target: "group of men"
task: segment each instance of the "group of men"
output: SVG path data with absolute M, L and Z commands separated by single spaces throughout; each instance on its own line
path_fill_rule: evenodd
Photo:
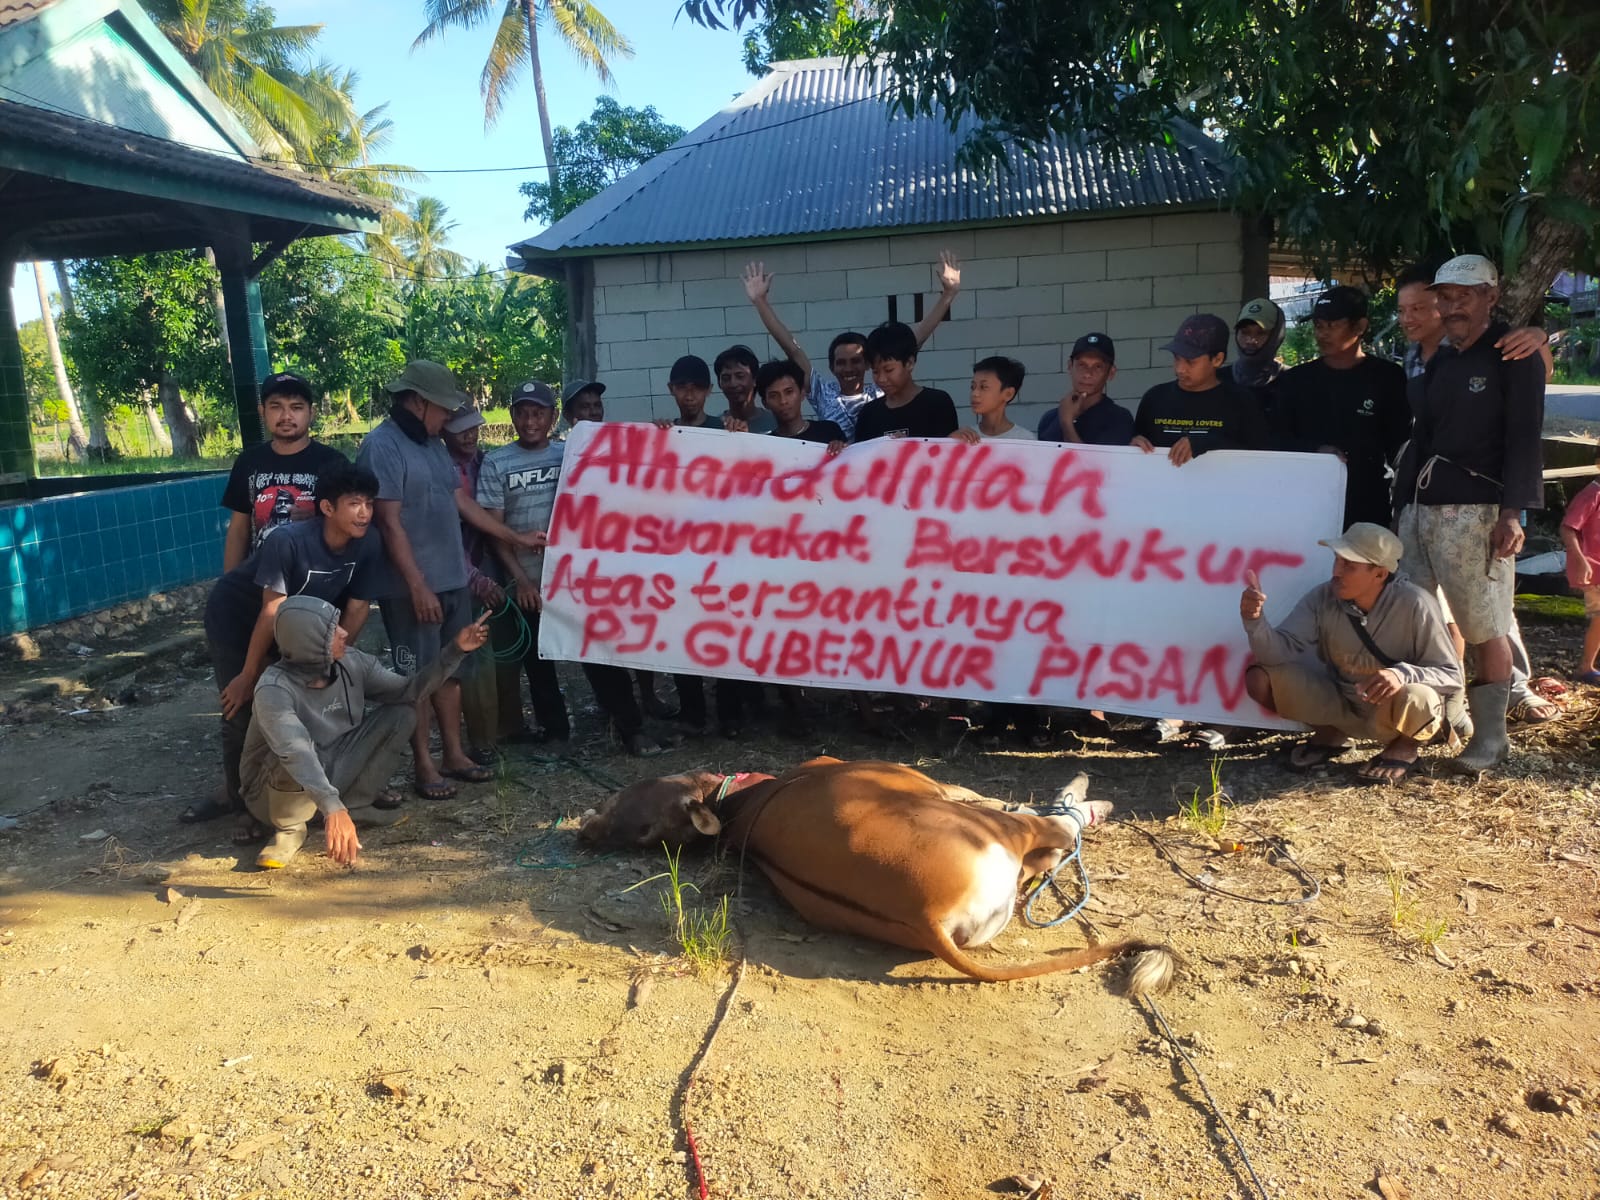
M 1339 753 L 1351 738 L 1379 738 L 1384 748 L 1357 773 L 1374 782 L 1405 778 L 1426 739 L 1451 730 L 1468 740 L 1455 765 L 1480 772 L 1504 758 L 1514 665 L 1528 671 L 1511 616 L 1511 583 L 1522 510 L 1541 507 L 1539 443 L 1545 370 L 1540 330 L 1511 330 L 1492 318 L 1499 280 L 1487 260 L 1463 255 L 1430 274 L 1401 280 L 1401 322 L 1416 351 L 1404 367 L 1366 354 L 1367 297 L 1347 286 L 1326 291 L 1311 310 L 1319 358 L 1285 371 L 1275 356 L 1286 330 L 1282 311 L 1267 298 L 1250 301 L 1233 326 L 1209 313 L 1187 318 L 1166 346 L 1175 379 L 1148 390 L 1133 413 L 1107 395 L 1116 375 L 1116 345 L 1104 332 L 1078 336 L 1068 358 L 1072 388 L 1027 431 L 1006 416 L 1026 378 L 1022 364 L 1000 355 L 976 362 L 969 395 L 976 426 L 963 429 L 952 396 L 915 380 L 918 350 L 947 315 L 960 286 L 960 264 L 947 253 L 939 262 L 940 297 L 916 328 L 897 323 L 833 338 L 822 374 L 770 304 L 773 276 L 753 262 L 742 276 L 749 300 L 786 358 L 763 364 L 747 346 L 732 346 L 711 364 L 690 355 L 673 364 L 668 386 L 681 424 L 824 443 L 832 452 L 879 437 L 1003 438 L 1134 446 L 1181 466 L 1212 449 L 1291 449 L 1338 454 L 1348 465 L 1345 536 L 1325 542 L 1335 553 L 1334 575 L 1275 629 L 1263 620 L 1266 597 L 1250 578 L 1240 608 L 1256 661 L 1246 683 L 1258 703 L 1314 728 L 1290 762 L 1309 769 Z M 334 858 L 347 862 L 359 847 L 355 828 L 398 820 L 399 796 L 385 788 L 401 746 L 410 741 L 415 791 L 432 800 L 453 796 L 456 782 L 485 782 L 500 741 L 566 741 L 571 725 L 554 664 L 537 657 L 540 557 L 563 464 L 556 422 L 604 421 L 604 382 L 576 380 L 562 394 L 534 379 L 515 387 L 509 404 L 516 440 L 486 453 L 477 443 L 484 420 L 443 365 L 415 360 L 389 386 L 391 412 L 363 441 L 356 464 L 310 439 L 312 388 L 292 373 L 267 378 L 260 403 L 269 441 L 240 455 L 223 502 L 232 509 L 223 579 L 214 588 L 205 620 L 223 703 L 226 795 L 183 814 L 190 821 L 245 810 L 240 840 L 273 833 L 257 862 L 268 867 L 288 862 L 314 819 L 324 820 Z M 651 675 L 584 663 L 597 704 L 630 754 L 658 754 L 643 717 L 671 714 Z M 759 686 L 719 680 L 715 711 L 722 733 L 736 735 Z M 1040 713 L 998 705 L 986 732 L 1047 740 Z M 395 670 L 348 647 L 378 602 Z M 676 677 L 680 717 L 703 731 L 708 719 L 703 681 Z M 714 381 L 728 402 L 725 414 L 706 412 Z M 1549 706 L 1523 697 L 1523 716 L 1541 720 Z M 520 676 L 527 677 L 535 724 L 524 719 Z M 436 763 L 428 747 L 436 723 L 442 752 Z M 381 717 L 363 717 L 367 698 L 379 701 Z

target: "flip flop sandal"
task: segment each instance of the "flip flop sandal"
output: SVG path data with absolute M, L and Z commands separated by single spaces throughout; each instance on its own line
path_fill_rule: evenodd
M 1575 682 L 1587 684 L 1592 686 L 1596 685 L 1600 685 L 1600 670 L 1591 670 L 1580 673 L 1575 677 Z
M 1537 702 L 1525 700 L 1512 706 L 1508 711 L 1508 720 L 1514 723 L 1529 724 L 1540 724 L 1555 720 L 1562 714 L 1560 706 L 1547 702 Z
M 1306 741 L 1293 746 L 1285 757 L 1289 769 L 1303 773 L 1307 773 L 1324 766 L 1348 749 L 1348 744 L 1338 746 Z
M 254 844 L 267 834 L 267 827 L 248 814 L 241 814 L 230 835 L 231 842 L 236 845 L 247 845 Z
M 384 789 L 374 800 L 371 807 L 381 810 L 391 810 L 400 808 L 404 803 L 404 795 L 396 789 Z
M 444 780 L 440 780 L 430 784 L 414 783 L 414 790 L 419 797 L 429 800 L 442 801 L 454 798 L 458 793 L 458 789 L 452 784 Z
M 1380 754 L 1368 760 L 1355 770 L 1355 778 L 1360 783 L 1368 785 L 1398 784 L 1404 782 L 1420 765 L 1420 759 L 1408 761 L 1388 758 Z M 1364 773 L 1374 767 L 1391 767 L 1400 769 L 1400 773 L 1397 777 L 1387 778 Z
M 1203 727 L 1194 730 L 1192 737 L 1195 742 L 1208 749 L 1215 751 L 1224 750 L 1227 746 L 1227 740 L 1226 735 L 1217 729 L 1209 727 Z
M 445 778 L 471 784 L 485 783 L 490 781 L 494 778 L 494 774 L 489 768 L 479 765 L 475 765 L 469 768 L 442 769 L 441 773 Z

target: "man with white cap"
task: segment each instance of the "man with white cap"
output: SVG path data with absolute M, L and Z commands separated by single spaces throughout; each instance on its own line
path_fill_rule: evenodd
M 544 545 L 543 533 L 517 534 L 487 512 L 462 489 L 460 476 L 440 436 L 448 419 L 468 401 L 448 367 L 416 359 L 387 387 L 392 403 L 390 415 L 364 438 L 357 461 L 380 481 L 373 519 L 382 534 L 386 560 L 375 588 L 396 671 L 405 676 L 423 672 L 472 618 L 466 564 L 459 524 L 462 520 L 491 537 L 532 549 Z M 461 738 L 461 689 L 452 677 L 419 704 L 412 744 L 417 793 L 427 799 L 448 799 L 456 793 L 447 779 L 487 783 L 492 773 L 467 755 Z M 435 767 L 429 751 L 430 711 L 437 719 L 442 749 L 441 765 Z
M 1255 661 L 1245 674 L 1249 695 L 1268 710 L 1312 727 L 1311 737 L 1291 751 L 1290 766 L 1309 771 L 1339 755 L 1353 739 L 1383 742 L 1380 753 L 1357 768 L 1357 778 L 1369 783 L 1400 782 L 1415 768 L 1421 745 L 1443 729 L 1444 701 L 1462 688 L 1461 670 L 1435 599 L 1397 572 L 1402 549 L 1399 537 L 1380 525 L 1356 522 L 1339 538 L 1322 541 L 1335 554 L 1331 579 L 1306 593 L 1284 621 L 1275 627 L 1263 617 L 1266 599 L 1255 572 L 1248 572 L 1239 610 Z
M 1523 546 L 1522 510 L 1543 508 L 1542 437 L 1545 373 L 1538 358 L 1505 361 L 1496 345 L 1511 330 L 1492 316 L 1499 293 L 1495 265 L 1479 255 L 1461 255 L 1440 266 L 1432 285 L 1447 338 L 1427 365 L 1422 388 L 1414 394 L 1415 420 L 1412 437 L 1397 469 L 1395 499 L 1407 573 L 1425 590 L 1441 589 L 1468 649 L 1468 706 L 1474 731 L 1464 751 L 1449 763 L 1457 773 L 1476 775 L 1499 764 L 1510 750 L 1506 727 L 1512 665 L 1510 642 L 1516 554 Z

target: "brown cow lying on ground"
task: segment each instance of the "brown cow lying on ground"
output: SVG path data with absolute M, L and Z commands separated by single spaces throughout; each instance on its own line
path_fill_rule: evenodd
M 1138 941 L 1106 943 L 1016 966 L 991 968 L 971 959 L 961 947 L 986 945 L 1006 927 L 1016 909 L 1020 884 L 1055 867 L 1076 846 L 1081 828 L 1104 820 L 1112 805 L 1086 800 L 1087 777 L 1077 776 L 1043 814 L 1030 809 L 1012 811 L 965 788 L 944 785 L 902 764 L 817 758 L 778 776 L 695 773 L 643 781 L 627 787 L 584 816 L 578 836 L 591 845 L 616 848 L 672 847 L 720 834 L 725 847 L 756 862 L 784 898 L 803 916 L 815 924 L 934 954 L 957 970 L 982 981 L 1005 981 L 1060 971 L 1134 954 L 1127 985 L 1131 994 L 1159 994 L 1169 986 L 1175 970 L 1174 955 L 1164 946 Z

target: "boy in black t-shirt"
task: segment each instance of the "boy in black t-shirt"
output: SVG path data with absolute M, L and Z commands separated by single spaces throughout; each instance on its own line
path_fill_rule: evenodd
M 884 393 L 861 408 L 853 440 L 858 444 L 880 437 L 909 437 L 942 438 L 950 436 L 960 426 L 954 400 L 946 391 L 920 386 L 913 377 L 917 354 L 916 335 L 910 327 L 900 322 L 882 324 L 867 337 L 867 355 L 875 381 Z
M 342 459 L 316 481 L 318 515 L 310 521 L 297 522 L 264 541 L 260 549 L 217 581 L 209 594 L 203 623 L 220 695 L 226 803 L 200 802 L 186 809 L 180 819 L 189 824 L 243 810 L 239 763 L 250 721 L 254 686 L 273 658 L 273 623 L 279 606 L 290 595 L 309 595 L 342 608 L 340 623 L 352 641 L 360 634 L 369 614 L 376 567 L 383 551 L 378 536 L 368 534 L 379 481 L 369 472 Z M 240 836 L 247 841 L 254 833 L 246 828 Z
M 805 374 L 804 369 L 791 359 L 770 361 L 759 368 L 755 376 L 755 392 L 775 421 L 773 436 L 829 445 L 835 454 L 844 447 L 845 437 L 839 426 L 831 420 L 809 420 L 802 414 Z
M 1174 382 L 1153 387 L 1142 398 L 1135 420 L 1136 434 L 1131 444 L 1148 453 L 1164 447 L 1173 466 L 1181 466 L 1210 449 L 1266 449 L 1270 446 L 1258 400 L 1246 389 L 1218 375 L 1226 360 L 1231 333 L 1225 321 L 1210 313 L 1185 318 L 1173 340 L 1161 348 L 1173 355 Z
M 269 441 L 244 448 L 234 463 L 223 494 L 222 506 L 232 511 L 224 547 L 223 572 L 239 567 L 273 530 L 292 521 L 306 520 L 316 515 L 315 489 L 317 477 L 334 465 L 348 461 L 338 450 L 313 440 L 309 434 L 315 409 L 311 386 L 305 378 L 285 371 L 268 376 L 261 384 L 259 409 L 262 426 L 269 433 Z

